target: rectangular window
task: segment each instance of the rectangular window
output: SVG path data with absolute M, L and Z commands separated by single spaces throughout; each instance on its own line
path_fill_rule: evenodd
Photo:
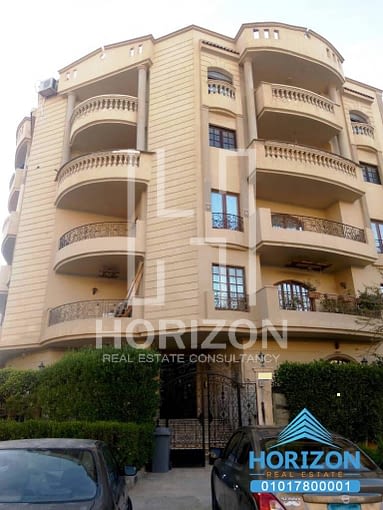
M 242 219 L 239 214 L 239 197 L 237 194 L 218 191 L 211 191 L 211 198 L 212 227 L 219 229 L 226 229 L 230 230 L 243 231 Z
M 364 181 L 371 183 L 377 184 L 381 184 L 381 182 L 379 174 L 379 170 L 377 166 L 364 163 L 360 162 L 360 164 L 362 168 L 362 170 Z
M 211 125 L 209 125 L 209 146 L 214 147 L 231 150 L 236 150 L 236 134 L 234 130 L 219 127 Z
M 373 221 L 371 223 L 371 227 L 374 235 L 376 246 L 377 252 L 379 253 L 383 253 L 383 222 Z
M 212 282 L 213 286 L 215 309 L 230 310 L 247 311 L 247 303 L 245 287 L 244 267 L 225 266 L 213 264 L 212 269 Z

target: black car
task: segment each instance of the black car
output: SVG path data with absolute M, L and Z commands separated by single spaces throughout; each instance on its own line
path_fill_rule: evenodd
M 136 475 L 136 468 L 127 465 L 122 473 L 106 444 L 100 441 L 83 439 L 60 439 L 29 439 L 0 442 L 0 508 L 12 510 L 29 508 L 47 510 L 132 510 L 132 504 L 128 494 L 125 475 Z
M 349 478 L 360 481 L 360 493 L 346 494 L 335 493 L 329 494 L 298 492 L 251 492 L 250 484 L 253 479 L 264 479 L 264 474 L 258 470 L 258 474 L 249 469 L 249 455 L 252 450 L 258 459 L 263 451 L 278 443 L 278 434 L 283 428 L 254 426 L 242 428 L 235 432 L 227 444 L 223 452 L 217 451 L 213 452 L 217 458 L 214 463 L 211 476 L 212 510 L 350 510 L 365 510 L 380 509 L 382 504 L 383 486 L 383 471 L 353 443 L 338 435 L 332 435 L 333 442 L 341 451 L 360 452 L 361 466 L 357 471 L 352 469 L 344 474 Z M 325 451 L 328 446 L 315 442 L 303 440 L 296 444 L 295 448 L 303 450 L 312 449 Z

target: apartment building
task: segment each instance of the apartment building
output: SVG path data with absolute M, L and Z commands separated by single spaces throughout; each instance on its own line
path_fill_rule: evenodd
M 112 343 L 118 332 L 135 342 L 159 346 L 161 354 L 181 354 L 185 357 L 171 360 L 163 370 L 163 402 L 160 414 L 185 433 L 173 438 L 175 449 L 219 444 L 236 424 L 249 421 L 273 422 L 271 379 L 273 370 L 284 360 L 368 361 L 377 343 L 369 325 L 360 325 L 357 294 L 368 286 L 380 287 L 383 246 L 383 111 L 381 90 L 343 76 L 341 54 L 328 40 L 311 30 L 279 23 L 243 24 L 234 39 L 193 25 L 157 39 L 147 36 L 99 48 L 59 71 L 59 80 L 45 80 L 40 87 L 38 107 L 20 122 L 16 137 L 15 169 L 10 184 L 9 215 L 3 226 L 2 253 L 8 265 L 0 269 L 1 338 L 0 353 L 3 366 L 37 368 L 54 362 L 69 348 L 96 344 L 97 337 Z

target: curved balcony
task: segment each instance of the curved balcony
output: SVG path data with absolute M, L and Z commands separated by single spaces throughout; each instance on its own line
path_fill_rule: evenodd
M 282 330 L 283 326 L 283 321 L 287 321 L 289 333 L 289 337 L 328 338 L 337 339 L 346 338 L 349 340 L 364 340 L 371 343 L 372 333 L 374 326 L 374 322 L 361 324 L 360 319 L 360 314 L 355 314 L 353 308 L 352 304 L 344 303 L 342 312 L 334 308 L 335 311 L 323 311 L 327 308 L 331 310 L 330 307 L 318 307 L 316 311 L 307 311 L 289 310 L 281 308 L 279 299 L 277 286 L 265 286 L 257 292 L 255 310 L 257 323 L 261 326 L 262 322 L 265 318 L 269 319 L 273 325 L 277 330 Z
M 144 222 L 139 220 L 135 223 L 119 222 L 105 222 L 88 224 L 74 228 L 62 235 L 59 241 L 59 248 L 55 258 L 54 270 L 59 273 L 74 274 L 85 276 L 103 276 L 109 278 L 127 279 L 129 259 L 133 260 L 133 265 L 144 256 L 145 248 Z
M 29 117 L 25 117 L 18 126 L 16 134 L 16 145 L 15 164 L 15 168 L 24 168 L 29 145 L 31 140 L 31 121 Z
M 203 103 L 207 105 L 212 109 L 227 110 L 233 113 L 237 113 L 238 105 L 235 88 L 232 84 L 222 80 L 216 79 L 207 79 L 207 88 L 203 90 Z
M 271 138 L 283 140 L 291 140 L 298 139 L 304 144 L 314 144 L 323 145 L 341 131 L 340 106 L 329 99 L 304 89 L 285 85 L 266 83 L 261 83 L 256 91 L 256 109 L 258 120 L 259 138 Z
M 221 213 L 206 211 L 205 214 L 205 229 L 208 240 L 208 243 L 220 245 L 221 244 L 225 244 L 226 246 L 241 247 L 248 247 L 247 235 L 247 219 L 233 214 Z
M 255 65 L 255 69 L 262 70 L 262 80 L 280 82 L 282 77 L 292 77 L 292 83 L 301 83 L 303 87 L 310 90 L 325 89 L 330 82 L 339 85 L 344 82 L 344 77 L 342 67 L 343 58 L 331 43 L 318 34 L 303 27 L 271 22 L 267 23 L 246 24 L 242 26 L 237 36 L 237 48 L 240 53 L 242 60 L 247 57 L 251 57 Z
M 318 208 L 326 208 L 336 201 L 352 202 L 364 195 L 365 187 L 358 166 L 352 161 L 337 155 L 308 147 L 280 142 L 256 140 L 251 144 L 250 149 L 255 149 L 256 169 L 250 176 L 249 181 L 256 184 L 256 197 L 277 202 L 282 202 Z
M 279 213 L 272 213 L 270 209 L 260 208 L 257 213 L 256 251 L 261 257 L 261 262 L 268 265 L 295 267 L 299 264 L 311 262 L 320 266 L 322 270 L 335 271 L 343 267 L 352 265 L 362 267 L 373 263 L 377 258 L 371 230 L 364 230 L 357 227 L 326 219 Z
M 57 175 L 58 185 L 56 199 L 56 205 L 61 208 L 88 211 L 113 216 L 126 217 L 128 194 L 132 190 L 132 198 L 138 203 L 149 181 L 151 168 L 151 155 L 134 150 L 122 150 L 118 151 L 99 152 L 81 156 L 70 161 L 61 167 Z
M 48 312 L 48 324 L 45 331 L 42 343 L 53 343 L 59 345 L 62 343 L 66 345 L 69 340 L 75 345 L 89 344 L 90 341 L 102 340 L 106 343 L 113 342 L 115 334 L 118 334 L 121 327 L 121 334 L 124 335 L 130 322 L 137 318 L 142 318 L 142 304 L 136 304 L 134 299 L 128 301 L 124 298 L 118 299 L 81 301 L 66 303 L 51 309 Z
M 11 274 L 11 266 L 7 265 L 4 265 L 0 266 L 0 294 L 8 294 L 9 283 Z
M 18 231 L 19 215 L 17 212 L 12 212 L 6 219 L 3 225 L 3 229 L 2 231 L 3 235 L 3 239 L 1 249 L 3 255 L 8 265 L 12 264 L 16 239 L 17 231 Z
M 374 127 L 367 123 L 357 122 L 351 122 L 353 136 L 353 140 L 355 144 L 361 146 L 365 146 L 375 148 Z
M 129 126 L 135 126 L 137 119 L 137 111 L 138 105 L 137 98 L 125 95 L 113 94 L 115 95 L 102 95 L 90 98 L 78 104 L 73 111 L 71 118 L 71 131 L 70 136 L 72 145 L 80 150 L 92 140 L 97 139 L 100 143 L 104 143 L 110 140 L 113 147 L 120 146 L 118 140 L 124 140 L 128 131 L 132 137 L 132 130 L 123 129 L 122 125 Z
M 16 211 L 21 187 L 24 182 L 25 176 L 25 171 L 22 169 L 16 169 L 14 173 L 11 178 L 9 188 L 8 208 L 9 212 Z

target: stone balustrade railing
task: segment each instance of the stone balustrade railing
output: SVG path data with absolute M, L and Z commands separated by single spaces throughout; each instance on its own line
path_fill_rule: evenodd
M 124 167 L 128 166 L 135 167 L 140 167 L 140 151 L 135 150 L 122 150 L 93 153 L 78 157 L 63 165 L 58 172 L 57 179 L 59 183 L 66 178 L 72 175 L 85 170 L 94 169 L 101 167 Z
M 357 176 L 357 165 L 352 161 L 324 151 L 303 146 L 295 145 L 281 142 L 265 141 L 264 144 L 265 157 L 268 158 L 288 160 L 310 165 L 314 165 L 326 167 L 338 171 L 342 172 L 356 178 Z
M 374 138 L 374 128 L 370 124 L 357 122 L 352 122 L 352 130 L 354 134 L 359 135 L 363 135 L 368 136 L 372 138 Z
M 75 107 L 71 117 L 71 124 L 79 117 L 95 112 L 109 110 L 115 110 L 123 112 L 129 111 L 132 112 L 136 112 L 138 108 L 138 101 L 136 97 L 124 95 L 102 95 L 90 98 L 82 102 Z
M 330 100 L 324 97 L 310 91 L 303 89 L 295 87 L 284 85 L 272 84 L 271 86 L 273 99 L 285 101 L 293 101 L 305 103 L 321 109 L 331 113 L 335 113 L 334 107 L 334 103 Z
M 235 100 L 236 96 L 236 94 L 235 89 L 233 85 L 227 82 L 220 80 L 209 79 L 208 82 L 208 94 L 216 94 L 224 96 L 229 98 Z

